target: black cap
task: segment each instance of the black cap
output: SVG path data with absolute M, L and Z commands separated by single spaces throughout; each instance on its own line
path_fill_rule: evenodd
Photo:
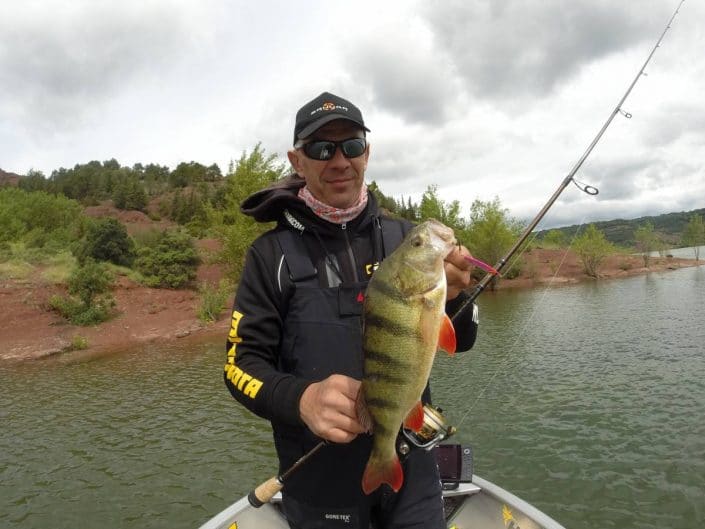
M 328 92 L 324 92 L 311 101 L 307 103 L 297 112 L 294 135 L 294 144 L 301 139 L 307 138 L 314 132 L 324 125 L 336 119 L 343 119 L 351 121 L 357 124 L 365 131 L 369 132 L 369 130 L 364 124 L 363 118 L 359 109 L 349 101 Z

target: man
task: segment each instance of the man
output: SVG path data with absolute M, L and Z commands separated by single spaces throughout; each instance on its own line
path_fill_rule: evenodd
M 382 217 L 373 194 L 367 191 L 364 179 L 370 153 L 363 116 L 353 103 L 325 92 L 303 106 L 296 115 L 293 149 L 287 153 L 295 174 L 245 199 L 241 210 L 259 222 L 276 221 L 278 226 L 257 239 L 249 250 L 236 297 L 224 381 L 235 399 L 253 412 L 271 421 L 281 474 L 323 439 L 329 442 L 285 481 L 283 492 L 285 514 L 292 528 L 339 527 L 367 529 L 370 525 L 381 528 L 444 528 L 440 483 L 433 453 L 415 449 L 403 460 L 404 485 L 396 495 L 386 484 L 368 496 L 363 493 L 360 480 L 371 448 L 371 435 L 364 434 L 354 409 L 362 375 L 361 314 L 363 290 L 377 265 L 397 247 L 411 226 L 408 222 Z M 462 256 L 470 254 L 461 247 L 446 258 L 449 315 L 466 297 L 462 290 L 470 284 L 470 266 Z M 471 309 L 455 319 L 458 350 L 468 350 L 475 341 L 476 326 Z M 431 399 L 427 386 L 423 401 Z

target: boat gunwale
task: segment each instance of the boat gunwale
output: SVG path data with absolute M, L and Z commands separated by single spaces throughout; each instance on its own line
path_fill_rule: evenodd
M 443 491 L 444 497 L 472 496 L 478 494 L 484 494 L 519 511 L 545 529 L 566 529 L 565 527 L 549 516 L 524 500 L 493 483 L 473 474 L 471 483 L 459 483 L 457 488 Z M 249 502 L 247 495 L 227 507 L 201 525 L 198 529 L 220 529 L 224 527 L 228 527 L 227 523 L 232 523 L 239 514 L 249 509 L 254 509 Z M 277 493 L 269 504 L 262 505 L 261 509 L 276 509 L 275 504 L 281 503 L 281 493 Z

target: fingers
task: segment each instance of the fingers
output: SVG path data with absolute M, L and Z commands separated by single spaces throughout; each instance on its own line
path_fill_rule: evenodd
M 349 442 L 364 430 L 357 420 L 356 409 L 356 400 L 360 385 L 360 381 L 341 375 L 333 375 L 322 381 L 311 384 L 302 395 L 299 406 L 301 418 L 313 433 L 325 439 L 335 442 Z
M 455 298 L 463 290 L 469 287 L 471 283 L 471 271 L 473 267 L 471 263 L 466 260 L 464 256 L 472 256 L 465 246 L 458 246 L 445 258 L 445 269 L 447 284 L 447 299 L 450 300 Z
M 445 262 L 451 264 L 457 268 L 461 270 L 469 270 L 472 268 L 472 264 L 465 259 L 465 256 L 471 257 L 471 254 L 467 248 L 463 246 L 457 246 L 445 257 Z

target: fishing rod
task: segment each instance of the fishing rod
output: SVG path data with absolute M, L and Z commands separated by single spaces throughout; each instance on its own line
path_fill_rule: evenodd
M 519 249 L 568 185 L 572 182 L 585 193 L 592 195 L 597 195 L 599 190 L 593 186 L 582 184 L 574 180 L 574 176 L 583 164 L 599 141 L 617 114 L 621 113 L 627 118 L 632 118 L 631 114 L 622 110 L 622 106 L 647 66 L 685 0 L 681 0 L 651 52 L 615 108 L 586 150 L 547 202 L 525 229 L 516 242 L 494 267 L 488 265 L 474 258 L 470 258 L 473 263 L 487 271 L 487 273 L 459 308 L 450 320 L 454 320 L 468 308 L 486 288 L 493 278 L 499 275 L 509 260 Z M 304 464 L 327 443 L 324 439 L 306 453 L 287 470 L 280 475 L 270 478 L 251 491 L 248 495 L 249 503 L 254 507 L 258 508 L 271 500 L 275 494 L 281 491 L 287 478 Z M 426 448 L 436 444 L 454 433 L 454 427 L 446 427 L 438 410 L 428 409 L 424 407 L 425 426 L 433 425 L 440 434 L 435 442 L 428 442 L 424 445 L 414 442 L 417 446 Z
M 283 488 L 285 480 L 324 446 L 327 442 L 323 440 L 316 445 L 295 462 L 290 468 L 280 475 L 270 478 L 251 491 L 248 495 L 248 501 L 253 507 L 258 508 L 267 503 Z
M 548 201 L 525 229 L 518 239 L 510 249 L 493 268 L 481 263 L 473 262 L 488 272 L 478 283 L 468 297 L 457 310 L 450 320 L 454 320 L 467 309 L 497 275 L 499 275 L 510 259 L 521 247 L 561 194 L 571 182 L 584 192 L 590 195 L 596 195 L 600 192 L 597 188 L 577 182 L 574 177 L 578 171 L 602 137 L 614 118 L 618 113 L 629 119 L 633 116 L 621 108 L 623 104 L 642 75 L 646 75 L 644 71 L 663 39 L 685 0 L 681 0 L 662 33 L 642 66 L 624 94 L 600 130 Z

